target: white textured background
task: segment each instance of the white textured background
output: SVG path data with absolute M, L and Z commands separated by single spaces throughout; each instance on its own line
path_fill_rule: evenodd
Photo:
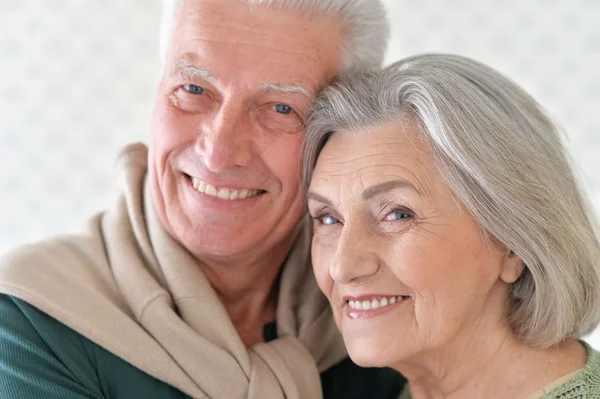
M 158 76 L 158 24 L 161 6 L 159 0 L 0 0 L 0 252 L 21 243 L 71 229 L 108 203 L 114 157 L 118 149 L 127 143 L 146 139 Z M 600 209 L 600 24 L 600 0 L 388 0 L 393 30 L 388 61 L 419 52 L 430 51 L 454 52 L 479 59 L 506 73 L 532 93 L 565 128 L 569 137 L 568 146 L 582 173 L 585 185 L 596 207 Z M 600 331 L 591 337 L 592 344 L 600 349 Z

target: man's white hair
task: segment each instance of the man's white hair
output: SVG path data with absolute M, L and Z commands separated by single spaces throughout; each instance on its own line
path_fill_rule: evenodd
M 343 21 L 345 36 L 342 42 L 340 72 L 346 72 L 367 69 L 380 66 L 382 64 L 387 47 L 387 41 L 389 34 L 389 27 L 384 6 L 381 0 L 239 0 L 248 4 L 294 10 L 307 14 L 321 14 L 339 16 Z M 161 65 L 164 66 L 171 35 L 174 29 L 183 0 L 163 0 L 163 10 L 160 34 L 160 47 Z

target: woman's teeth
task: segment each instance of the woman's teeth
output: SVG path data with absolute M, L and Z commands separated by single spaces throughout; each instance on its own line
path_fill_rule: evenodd
M 393 297 L 378 299 L 366 300 L 360 301 L 356 300 L 350 300 L 348 303 L 351 309 L 361 310 L 365 310 L 376 309 L 388 306 L 396 303 L 401 301 L 407 297 L 404 296 L 393 296 Z

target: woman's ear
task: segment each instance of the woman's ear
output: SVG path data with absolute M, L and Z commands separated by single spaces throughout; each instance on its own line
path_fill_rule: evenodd
M 523 261 L 513 251 L 507 250 L 507 253 L 505 257 L 501 268 L 500 275 L 501 280 L 508 284 L 514 283 L 520 276 L 525 266 Z

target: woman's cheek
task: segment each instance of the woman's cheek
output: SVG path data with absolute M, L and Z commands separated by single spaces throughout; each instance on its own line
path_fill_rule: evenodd
M 331 261 L 331 257 L 333 256 L 335 249 L 320 242 L 319 238 L 316 234 L 313 238 L 312 249 L 312 264 L 316 280 L 322 292 L 329 298 L 330 300 L 333 286 L 333 281 L 329 273 L 329 265 Z

